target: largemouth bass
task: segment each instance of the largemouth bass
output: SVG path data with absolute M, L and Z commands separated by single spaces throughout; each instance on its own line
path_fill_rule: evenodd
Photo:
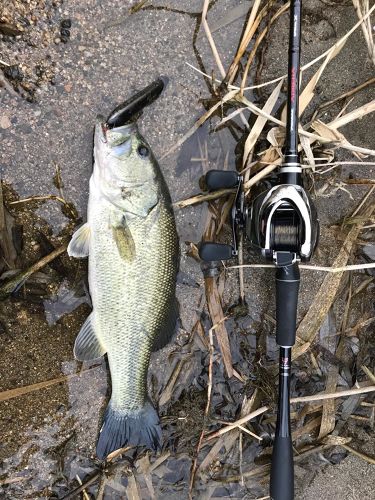
M 80 227 L 73 236 L 68 248 L 69 255 L 76 257 L 89 257 L 89 284 L 93 307 L 75 342 L 74 353 L 77 360 L 93 360 L 107 353 L 112 383 L 112 395 L 106 410 L 97 445 L 97 456 L 102 459 L 115 450 L 128 445 L 142 445 L 154 450 L 160 448 L 161 432 L 158 415 L 148 398 L 146 385 L 148 368 L 151 352 L 167 343 L 174 331 L 177 315 L 175 292 L 178 265 L 179 247 L 170 195 L 161 171 L 148 145 L 139 132 L 135 123 L 109 128 L 108 123 L 101 121 L 96 125 L 94 140 L 94 166 L 90 184 L 87 223 Z

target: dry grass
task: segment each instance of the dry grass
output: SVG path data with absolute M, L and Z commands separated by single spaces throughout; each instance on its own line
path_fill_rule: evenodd
M 258 32 L 263 20 L 272 6 L 272 2 L 255 1 L 245 26 L 237 51 L 227 71 L 222 66 L 222 62 L 204 13 L 204 28 L 221 75 L 226 74 L 223 81 L 212 78 L 212 84 L 216 87 L 226 85 L 227 90 L 183 138 L 177 147 L 188 137 L 224 103 L 231 105 L 235 108 L 220 119 L 219 126 L 230 121 L 246 109 L 257 117 L 247 136 L 243 150 L 242 165 L 245 182 L 244 188 L 247 196 L 251 196 L 250 188 L 274 171 L 282 160 L 282 146 L 285 124 L 282 114 L 280 119 L 273 114 L 273 108 L 280 95 L 284 76 L 259 85 L 246 86 L 250 70 L 263 39 L 275 20 L 286 11 L 287 5 L 283 6 L 272 17 L 266 28 Z M 299 127 L 300 142 L 299 149 L 305 153 L 305 167 L 315 175 L 323 175 L 341 164 L 335 158 L 335 151 L 342 148 L 350 152 L 360 160 L 375 155 L 375 150 L 350 143 L 339 129 L 375 111 L 375 100 L 346 112 L 347 104 L 333 121 L 327 122 L 317 118 L 320 111 L 353 96 L 373 83 L 371 79 L 325 103 L 315 112 L 313 120 Z M 294 351 L 294 359 L 310 351 L 316 367 L 320 371 L 319 364 L 311 350 L 315 337 L 338 295 L 344 273 L 375 268 L 374 264 L 362 264 L 348 265 L 348 260 L 361 232 L 371 218 L 375 207 L 369 199 L 373 188 L 352 216 L 352 222 L 341 250 L 331 267 L 315 265 L 301 265 L 302 269 L 313 270 L 327 273 L 320 290 L 298 328 L 298 341 Z M 335 365 L 327 376 L 325 390 L 321 394 L 292 399 L 292 404 L 309 405 L 320 400 L 319 414 L 296 430 L 293 436 L 295 440 L 318 429 L 317 444 L 312 452 L 335 445 L 324 440 L 332 438 L 336 426 L 337 398 L 367 394 L 375 391 L 375 386 L 355 388 L 345 391 L 336 390 L 338 371 Z M 352 33 L 360 27 L 364 31 L 369 51 L 373 56 L 373 45 L 369 35 L 370 17 L 375 7 L 369 8 L 368 2 L 362 1 L 362 7 L 356 6 L 360 21 L 328 50 L 302 68 L 302 73 L 321 60 L 320 66 L 310 80 L 302 86 L 300 98 L 300 114 L 302 118 L 315 96 L 318 83 L 331 61 L 344 49 Z M 228 437 L 229 449 L 239 438 L 240 473 L 236 480 L 242 481 L 258 472 L 253 470 L 249 475 L 242 470 L 242 454 L 243 444 L 241 431 L 258 439 L 255 433 L 244 427 L 246 423 L 270 411 L 270 406 L 253 407 L 249 413 L 211 433 L 205 434 L 204 443 L 217 440 L 204 459 L 201 467 L 197 466 L 197 457 L 194 463 L 194 477 L 205 469 L 219 453 Z M 245 91 L 276 84 L 263 108 L 258 107 L 245 96 Z M 200 194 L 177 203 L 176 207 L 180 208 L 205 201 L 212 202 L 233 193 L 227 189 L 216 193 Z M 256 151 L 258 141 L 264 129 L 273 126 L 267 136 L 270 146 L 262 152 Z M 269 265 L 250 264 L 230 267 L 226 269 L 237 269 L 275 266 Z M 252 40 L 254 43 L 247 57 L 241 79 L 241 61 Z M 355 157 L 349 164 L 373 165 L 373 161 L 357 161 Z M 209 306 L 213 325 L 221 319 Z M 359 183 L 372 185 L 372 179 L 361 179 Z M 323 147 L 327 148 L 324 156 L 315 152 Z M 344 189 L 344 183 L 338 183 L 334 189 Z M 237 77 L 242 81 L 239 88 L 234 84 Z M 259 469 L 259 474 L 267 474 L 268 468 Z M 352 452 L 346 441 L 342 446 Z M 240 278 L 240 296 L 244 293 Z M 206 298 L 209 305 L 212 298 L 208 293 Z M 229 357 L 225 365 L 228 372 Z M 210 379 L 209 387 L 216 381 Z M 203 444 L 200 434 L 199 447 Z M 344 331 L 350 330 L 346 324 Z M 345 183 L 350 186 L 350 179 Z M 360 2 L 352 0 L 355 5 Z

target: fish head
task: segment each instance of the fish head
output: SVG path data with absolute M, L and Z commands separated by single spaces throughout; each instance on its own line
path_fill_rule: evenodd
M 150 147 L 139 132 L 136 123 L 130 123 L 114 128 L 109 128 L 105 122 L 101 120 L 96 124 L 94 142 L 94 170 L 93 175 L 95 188 L 114 205 L 124 211 L 145 217 L 158 201 L 158 166 Z

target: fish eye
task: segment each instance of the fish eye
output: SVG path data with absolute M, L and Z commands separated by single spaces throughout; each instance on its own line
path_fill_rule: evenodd
M 141 157 L 145 158 L 149 156 L 149 149 L 144 145 L 142 144 L 138 146 L 137 151 L 138 155 Z

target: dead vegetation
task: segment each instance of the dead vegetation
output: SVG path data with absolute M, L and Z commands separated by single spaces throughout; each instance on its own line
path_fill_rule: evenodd
M 283 6 L 273 14 L 265 27 L 261 22 L 272 9 L 274 2 L 254 2 L 238 46 L 238 51 L 228 69 L 224 68 L 207 20 L 208 1 L 204 1 L 202 24 L 222 81 L 205 74 L 211 81 L 213 91 L 221 90 L 217 101 L 167 154 L 173 152 L 205 121 L 229 104 L 235 111 L 223 113 L 219 126 L 230 121 L 247 109 L 257 116 L 244 144 L 242 163 L 246 195 L 251 199 L 251 188 L 268 176 L 280 164 L 285 122 L 284 111 L 279 119 L 272 114 L 276 102 L 280 97 L 284 76 L 261 85 L 276 85 L 262 109 L 245 97 L 245 92 L 260 86 L 247 87 L 248 76 L 258 50 L 273 22 L 288 9 L 288 5 Z M 341 407 L 336 400 L 345 394 L 353 402 L 354 396 L 363 390 L 370 393 L 374 391 L 372 372 L 366 366 L 362 367 L 364 378 L 368 377 L 367 387 L 361 388 L 357 378 L 352 390 L 344 391 L 339 386 L 340 363 L 350 363 L 346 347 L 347 324 L 351 311 L 351 293 L 344 313 L 343 324 L 331 355 L 338 361 L 327 368 L 324 393 L 292 399 L 292 404 L 299 404 L 299 411 L 294 414 L 294 438 L 297 449 L 297 460 L 308 454 L 321 452 L 322 447 L 341 446 L 350 453 L 354 453 L 370 463 L 374 463 L 374 458 L 358 452 L 346 443 L 346 439 L 337 436 L 344 423 L 338 413 Z M 317 337 L 330 311 L 343 292 L 342 283 L 344 273 L 348 271 L 371 269 L 375 264 L 347 265 L 364 227 L 370 228 L 375 207 L 372 186 L 352 217 L 357 221 L 350 226 L 338 255 L 331 267 L 302 265 L 301 268 L 314 269 L 328 272 L 311 306 L 300 323 L 297 333 L 297 344 L 294 350 L 294 361 L 304 355 L 305 361 L 310 358 L 310 370 L 318 370 L 323 375 L 320 364 L 313 352 Z M 300 149 L 305 159 L 305 168 L 312 172 L 313 179 L 328 168 L 340 165 L 335 159 L 335 152 L 341 148 L 348 150 L 364 165 L 365 159 L 375 155 L 374 150 L 351 144 L 339 129 L 375 110 L 374 100 L 346 113 L 346 100 L 375 82 L 371 79 L 319 107 L 314 113 L 311 122 L 300 126 Z M 236 442 L 240 453 L 239 476 L 231 477 L 221 475 L 220 481 L 241 482 L 242 486 L 246 478 L 256 476 L 260 478 L 268 475 L 269 467 L 252 468 L 244 473 L 242 464 L 243 432 L 251 435 L 250 439 L 261 439 L 246 427 L 247 423 L 272 410 L 269 406 L 259 406 L 260 401 L 256 390 L 253 394 L 249 411 L 234 422 L 226 422 L 223 427 L 211 432 L 209 426 L 205 431 L 205 441 L 208 450 L 202 457 L 203 467 L 198 466 L 197 459 L 202 447 L 202 433 L 197 446 L 197 456 L 194 460 L 190 485 L 190 497 L 194 496 L 194 481 L 197 475 L 219 458 L 222 463 Z M 368 47 L 369 55 L 373 60 L 374 52 L 370 16 L 375 6 L 370 9 L 369 2 L 353 1 L 360 21 L 326 52 L 302 68 L 302 92 L 300 98 L 300 116 L 303 124 L 303 114 L 313 99 L 319 79 L 329 63 L 343 50 L 352 33 L 361 26 Z M 224 312 L 219 308 L 222 301 L 217 295 L 217 287 L 211 285 L 207 295 L 207 303 L 213 327 L 209 332 L 217 336 L 217 343 L 228 377 L 233 371 L 227 363 L 231 358 L 226 329 L 223 324 Z M 215 198 L 227 198 L 231 190 L 223 190 L 215 193 L 199 194 L 176 203 L 176 209 L 205 201 L 213 205 Z M 215 239 L 218 234 L 208 224 L 220 224 L 223 202 L 217 202 L 210 213 L 205 236 L 212 235 L 206 239 Z M 343 103 L 342 109 L 335 119 L 326 123 L 318 118 L 320 113 L 338 103 Z M 265 151 L 257 152 L 257 142 L 266 126 L 268 130 L 267 139 L 270 145 Z M 244 280 L 244 268 L 267 267 L 261 264 L 231 266 L 240 271 L 240 287 Z M 304 81 L 304 70 L 319 62 L 320 66 L 309 81 Z M 356 398 L 346 418 L 357 418 L 356 413 L 361 404 L 361 398 Z M 373 185 L 372 180 L 350 179 L 346 182 Z M 215 379 L 208 378 L 208 405 Z M 235 436 L 228 447 L 225 437 L 229 435 Z M 306 448 L 306 435 L 315 436 Z M 368 424 L 374 417 L 372 408 L 372 414 L 363 419 Z M 212 365 L 212 343 L 211 339 L 210 358 L 210 368 Z M 312 406 L 310 402 L 322 399 L 321 403 Z M 241 82 L 239 88 L 232 84 L 237 80 Z M 247 60 L 242 61 L 247 50 Z M 248 51 L 252 39 L 252 49 Z M 261 452 L 267 456 L 268 450 Z M 347 375 L 350 370 L 347 364 Z M 343 188 L 337 184 L 337 189 Z
M 275 321 L 265 316 L 264 322 L 269 323 L 256 338 L 256 347 L 249 351 L 250 346 L 236 330 L 247 311 L 244 289 L 249 270 L 273 266 L 260 263 L 244 263 L 244 252 L 240 251 L 240 263 L 226 268 L 204 268 L 203 290 L 195 325 L 159 395 L 159 405 L 166 408 L 182 396 L 181 384 L 195 377 L 194 356 L 202 358 L 206 400 L 202 416 L 203 426 L 184 427 L 186 412 L 170 420 L 182 420 L 182 433 L 187 433 L 195 452 L 189 454 L 178 443 L 183 437 L 170 438 L 177 453 L 191 463 L 190 476 L 179 480 L 192 499 L 207 487 L 205 499 L 212 498 L 217 484 L 238 484 L 256 492 L 267 485 L 271 450 L 270 446 L 275 424 L 274 399 L 266 383 L 276 381 L 275 360 L 267 357 L 264 346 Z M 367 240 L 374 227 L 373 179 L 346 179 L 345 184 L 361 184 L 369 187 L 361 203 L 336 232 L 341 241 L 341 248 L 331 265 L 301 265 L 302 269 L 326 273 L 316 296 L 299 324 L 294 352 L 295 394 L 302 393 L 292 399 L 292 420 L 296 462 L 303 467 L 311 458 L 333 449 L 343 459 L 343 450 L 374 464 L 374 457 L 362 452 L 353 432 L 347 432 L 348 421 L 374 431 L 375 409 L 372 394 L 375 390 L 375 375 L 369 354 L 370 336 L 367 329 L 374 323 L 365 295 L 374 285 L 371 270 L 375 263 L 363 262 L 352 264 L 356 247 Z M 268 82 L 248 86 L 250 76 L 255 74 L 257 57 L 278 18 L 287 12 L 288 4 L 280 6 L 276 1 L 255 0 L 247 17 L 237 51 L 228 68 L 223 65 L 208 19 L 210 1 L 203 0 L 202 27 L 212 52 L 220 78 L 207 74 L 203 75 L 210 84 L 214 101 L 198 121 L 166 154 L 176 151 L 202 124 L 219 113 L 220 117 L 217 127 L 238 117 L 243 120 L 245 110 L 256 116 L 244 142 L 241 171 L 245 177 L 245 194 L 250 201 L 254 187 L 269 177 L 280 163 L 285 124 L 284 113 L 274 116 L 275 103 L 281 98 L 285 75 Z M 373 166 L 374 150 L 350 142 L 339 129 L 375 111 L 374 100 L 347 112 L 347 100 L 374 83 L 374 78 L 348 90 L 312 111 L 312 119 L 304 124 L 304 114 L 315 96 L 318 83 L 327 66 L 345 47 L 355 29 L 363 31 L 369 54 L 375 64 L 370 17 L 375 9 L 365 0 L 352 0 L 360 21 L 328 50 L 302 68 L 300 147 L 304 166 L 311 180 L 312 192 L 322 195 L 348 187 L 324 175 L 345 164 Z M 63 498 L 75 498 L 82 493 L 85 499 L 94 491 L 97 499 L 103 498 L 108 482 L 127 476 L 126 498 L 140 499 L 146 490 L 149 498 L 156 498 L 155 483 L 168 469 L 173 451 L 172 447 L 151 460 L 148 454 L 135 458 L 128 449 L 115 452 L 106 463 L 99 466 L 74 487 L 69 483 L 70 490 Z M 198 194 L 175 204 L 177 210 L 206 201 L 209 205 L 203 238 L 210 240 L 222 238 L 234 190 L 223 190 L 215 193 Z M 55 200 L 68 210 L 72 208 L 64 198 L 60 173 L 56 171 L 57 184 L 60 194 L 11 201 L 5 206 L 0 198 L 1 255 L 9 271 L 16 268 L 16 254 L 10 239 L 12 220 L 11 212 L 25 204 Z M 34 273 L 65 251 L 65 243 L 31 267 L 1 284 L 0 298 L 4 299 Z M 81 374 L 73 374 L 1 392 L 0 401 L 16 398 L 74 378 Z M 230 311 L 226 311 L 224 297 L 227 274 L 238 273 L 240 303 Z M 262 107 L 255 105 L 246 94 L 249 90 L 274 87 Z M 339 103 L 342 109 L 334 119 L 325 123 L 321 113 Z M 352 161 L 341 161 L 335 158 L 340 148 L 354 155 Z M 330 315 L 336 307 L 342 313 L 339 326 L 330 324 Z M 258 140 L 265 133 L 269 146 L 259 151 Z M 312 77 L 306 82 L 305 71 L 320 63 Z M 197 260 L 197 248 L 191 242 L 189 253 Z M 147 2 L 141 2 L 132 8 L 140 11 Z M 167 437 L 171 428 L 165 423 Z M 201 158 L 206 157 L 202 147 Z

